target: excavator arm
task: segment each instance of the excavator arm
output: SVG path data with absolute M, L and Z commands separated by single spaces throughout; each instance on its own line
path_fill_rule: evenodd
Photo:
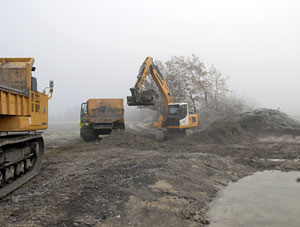
M 134 87 L 129 89 L 131 90 L 132 96 L 128 96 L 127 99 L 127 104 L 130 106 L 138 106 L 142 105 L 144 106 L 151 105 L 155 105 L 158 96 L 154 90 L 152 89 L 144 91 L 141 91 L 142 86 L 148 75 L 151 75 L 163 98 L 165 110 L 164 112 L 167 113 L 168 109 L 168 104 L 173 102 L 172 101 L 170 91 L 167 86 L 166 82 L 163 77 L 159 70 L 159 69 L 153 62 L 153 58 L 148 56 L 141 66 L 137 78 L 138 78 L 136 83 Z

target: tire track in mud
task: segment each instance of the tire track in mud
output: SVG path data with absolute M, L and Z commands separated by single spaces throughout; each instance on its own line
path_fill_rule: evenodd
M 124 206 L 134 192 L 138 188 L 144 188 L 154 183 L 155 181 L 155 175 L 148 169 L 156 169 L 155 172 L 160 171 L 164 168 L 164 163 L 163 159 L 157 160 L 138 160 L 134 159 L 125 164 L 114 164 L 103 169 L 91 168 L 88 174 L 76 179 L 73 183 L 75 185 L 80 185 L 78 188 L 69 194 L 69 200 L 64 203 L 60 204 L 60 210 L 65 212 L 64 218 L 49 224 L 58 225 L 68 222 L 79 223 L 83 223 L 88 219 L 83 215 L 88 214 L 90 215 L 86 224 L 94 226 L 94 225 L 99 224 L 109 218 L 117 218 L 123 214 Z M 132 189 L 132 185 L 134 185 L 134 190 Z

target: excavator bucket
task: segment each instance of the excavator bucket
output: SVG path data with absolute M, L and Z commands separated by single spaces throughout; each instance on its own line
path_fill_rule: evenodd
M 155 105 L 158 97 L 157 93 L 153 89 L 140 92 L 138 92 L 135 88 L 131 88 L 130 90 L 132 94 L 132 96 L 127 96 L 127 104 L 130 106 L 144 106 Z

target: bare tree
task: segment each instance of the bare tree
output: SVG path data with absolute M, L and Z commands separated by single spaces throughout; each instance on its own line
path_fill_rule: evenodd
M 212 65 L 209 70 L 208 75 L 208 80 L 210 81 L 211 93 L 211 101 L 213 108 L 214 106 L 215 111 L 219 111 L 219 101 L 221 98 L 224 102 L 224 99 L 227 95 L 228 91 L 229 91 L 227 87 L 227 81 L 229 78 L 222 75 L 221 72 L 218 71 L 214 65 Z
M 182 56 L 173 56 L 170 60 L 166 62 L 166 69 L 167 81 L 170 86 L 173 95 L 175 96 L 175 100 L 178 100 L 178 102 L 188 102 L 196 110 L 197 105 L 202 105 L 204 101 L 204 103 L 208 103 L 208 92 L 206 78 L 207 73 L 204 64 L 200 62 L 199 58 L 194 55 L 191 57 L 186 58 Z

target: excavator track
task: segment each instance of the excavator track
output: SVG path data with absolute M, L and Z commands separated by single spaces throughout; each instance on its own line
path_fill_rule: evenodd
M 42 137 L 40 133 L 31 135 L 30 134 L 16 135 L 11 135 L 0 137 L 0 198 L 2 198 L 16 189 L 36 175 L 39 172 L 44 153 L 44 142 Z

